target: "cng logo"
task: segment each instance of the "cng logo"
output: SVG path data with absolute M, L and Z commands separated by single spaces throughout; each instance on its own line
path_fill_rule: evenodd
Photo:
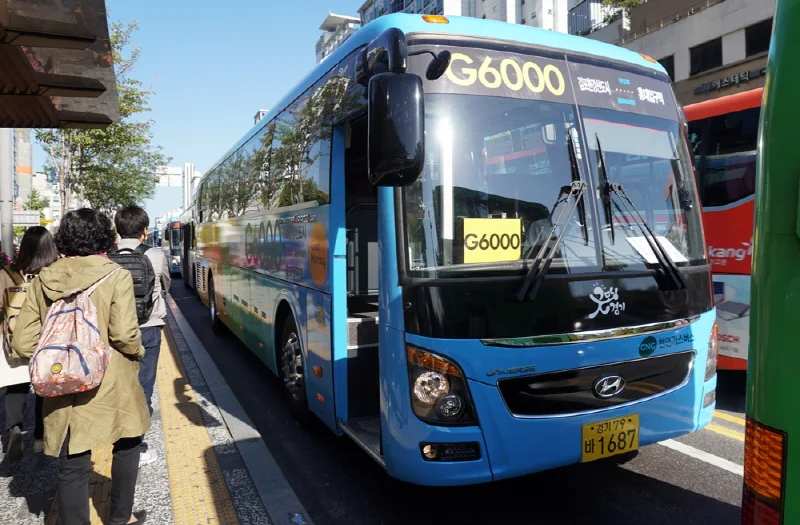
M 651 336 L 648 336 L 640 343 L 639 348 L 639 352 L 640 356 L 644 357 L 648 357 L 653 354 L 656 349 L 657 349 L 658 343 L 655 337 Z

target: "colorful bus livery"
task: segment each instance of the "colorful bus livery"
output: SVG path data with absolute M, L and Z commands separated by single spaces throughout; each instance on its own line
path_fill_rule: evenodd
M 750 314 L 750 279 L 753 248 L 753 232 L 755 197 L 757 135 L 763 87 L 692 105 L 685 108 L 689 132 L 695 155 L 708 253 L 714 274 L 715 301 L 718 315 L 720 352 L 719 365 L 721 369 L 745 370 L 747 366 Z
M 717 351 L 713 293 L 688 145 L 667 75 L 655 61 L 623 49 L 554 32 L 469 18 L 389 14 L 363 27 L 323 62 L 208 171 L 195 194 L 197 289 L 215 328 L 228 327 L 282 380 L 293 415 L 301 422 L 316 416 L 336 434 L 349 437 L 394 477 L 421 485 L 459 485 L 486 482 L 608 457 L 697 430 L 710 421 L 715 401 Z

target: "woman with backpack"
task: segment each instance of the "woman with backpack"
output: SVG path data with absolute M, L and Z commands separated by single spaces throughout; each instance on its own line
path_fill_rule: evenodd
M 20 243 L 20 248 L 15 262 L 3 266 L 0 272 L 0 309 L 3 319 L 3 358 L 0 358 L 0 387 L 6 386 L 5 407 L 5 428 L 10 433 L 7 456 L 12 462 L 22 457 L 24 449 L 23 422 L 27 401 L 31 386 L 27 360 L 11 356 L 10 344 L 18 315 L 31 281 L 43 269 L 58 259 L 58 254 L 52 234 L 45 227 L 37 226 L 27 229 Z M 42 398 L 35 395 L 35 415 L 33 453 L 41 453 L 44 447 L 43 440 Z
M 150 419 L 143 391 L 138 379 L 139 359 L 144 355 L 136 312 L 132 277 L 105 255 L 114 248 L 115 235 L 108 217 L 92 209 L 79 209 L 65 215 L 55 236 L 55 244 L 63 257 L 41 272 L 32 283 L 16 325 L 13 350 L 18 357 L 31 358 L 32 381 L 36 390 L 48 394 L 44 401 L 44 453 L 60 458 L 57 494 L 61 525 L 90 525 L 88 481 L 92 470 L 91 450 L 113 445 L 113 454 L 109 525 L 143 524 L 144 515 L 132 514 L 141 440 L 149 427 Z M 82 346 L 80 360 L 90 376 L 102 378 L 98 386 L 84 391 L 72 392 L 58 381 L 63 364 L 49 361 L 64 356 L 64 369 L 70 369 L 77 360 L 67 361 L 73 352 L 68 345 L 54 347 L 51 341 L 70 336 L 67 332 L 51 329 L 62 315 L 48 316 L 51 307 L 53 312 L 72 315 L 78 340 L 88 341 L 86 333 L 95 338 L 91 347 Z M 99 343 L 111 356 L 102 372 L 93 361 Z M 84 306 L 85 322 L 80 320 L 71 304 Z M 40 346 L 56 350 L 34 354 Z M 49 362 L 45 370 L 39 366 L 40 362 Z M 42 382 L 45 375 L 49 383 Z

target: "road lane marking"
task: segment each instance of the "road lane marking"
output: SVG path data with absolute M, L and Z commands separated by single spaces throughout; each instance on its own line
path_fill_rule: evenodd
M 743 476 L 743 466 L 695 448 L 680 442 L 669 439 L 658 443 L 661 445 L 707 463 L 711 464 L 736 475 Z
M 732 430 L 722 426 L 710 423 L 704 428 L 716 433 L 722 435 L 744 442 L 745 436 L 743 433 Z
M 742 418 L 731 415 L 718 411 L 714 411 L 713 416 L 717 418 L 744 426 L 746 424 L 746 420 Z

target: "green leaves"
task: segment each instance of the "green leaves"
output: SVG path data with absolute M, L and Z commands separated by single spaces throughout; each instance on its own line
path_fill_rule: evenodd
M 68 211 L 71 193 L 77 192 L 95 208 L 109 212 L 126 205 L 140 203 L 153 195 L 158 178 L 155 170 L 172 160 L 163 154 L 162 148 L 152 143 L 152 127 L 155 121 L 142 118 L 142 114 L 150 111 L 148 104 L 152 90 L 143 88 L 142 82 L 130 76 L 141 52 L 139 47 L 131 48 L 132 33 L 139 27 L 137 22 L 130 23 L 114 22 L 111 26 L 111 42 L 115 68 L 121 120 L 104 129 L 80 130 L 36 130 L 36 137 L 49 156 L 44 170 L 55 172 L 61 195 L 62 214 Z

